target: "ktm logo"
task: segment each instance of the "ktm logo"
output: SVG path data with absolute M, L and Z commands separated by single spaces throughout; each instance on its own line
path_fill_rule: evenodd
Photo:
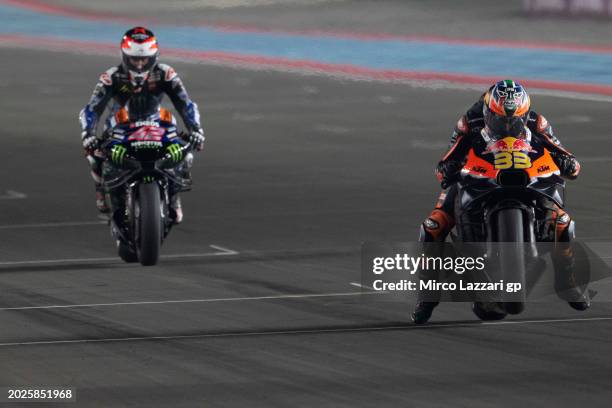
M 484 167 L 480 166 L 473 166 L 472 169 L 472 171 L 483 174 L 485 174 L 487 171 Z
M 551 168 L 547 165 L 543 165 L 541 166 L 537 169 L 538 173 L 542 173 L 543 172 L 551 170 L 549 169 Z

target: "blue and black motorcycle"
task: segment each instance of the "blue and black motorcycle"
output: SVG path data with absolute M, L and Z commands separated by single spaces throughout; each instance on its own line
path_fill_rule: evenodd
M 173 226 L 176 214 L 171 204 L 179 192 L 191 190 L 191 179 L 189 175 L 189 168 L 192 160 L 191 145 L 183 140 L 173 123 L 159 121 L 141 121 L 117 126 L 113 129 L 112 136 L 102 147 L 108 158 L 104 163 L 103 172 L 106 197 L 111 209 L 110 223 L 112 236 L 117 240 L 118 254 L 125 262 L 138 262 L 146 266 L 158 263 L 161 245 Z

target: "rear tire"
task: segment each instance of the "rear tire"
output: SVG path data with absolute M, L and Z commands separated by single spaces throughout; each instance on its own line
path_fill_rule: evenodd
M 523 214 L 521 210 L 517 208 L 510 208 L 501 210 L 497 214 L 497 237 L 496 241 L 506 243 L 500 253 L 500 263 L 502 274 L 504 281 L 509 282 L 508 277 L 514 281 L 519 280 L 522 286 L 521 295 L 522 301 L 503 302 L 503 309 L 509 314 L 520 314 L 524 309 L 525 287 L 525 279 L 526 275 L 525 264 L 525 254 L 523 220 Z
M 138 229 L 139 233 L 138 240 L 138 257 L 142 266 L 150 266 L 158 263 L 162 236 L 162 226 L 161 205 L 160 192 L 158 184 L 154 182 L 152 183 L 144 183 L 139 185 L 139 196 L 138 194 L 139 206 Z

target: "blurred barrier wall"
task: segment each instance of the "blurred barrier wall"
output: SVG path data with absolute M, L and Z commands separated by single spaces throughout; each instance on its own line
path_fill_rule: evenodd
M 152 24 L 152 28 L 159 38 L 163 38 L 163 55 L 183 61 L 295 72 L 295 71 L 370 80 L 403 81 L 434 86 L 451 83 L 455 86 L 484 89 L 500 78 L 513 78 L 530 88 L 565 94 L 588 94 L 609 99 L 612 95 L 612 77 L 609 72 L 612 61 L 612 47 L 608 45 L 590 45 L 570 43 L 549 43 L 488 38 L 483 39 L 411 35 L 407 36 L 342 32 L 269 30 L 237 26 Z M 0 47 L 18 47 L 52 49 L 64 51 L 117 55 L 117 41 L 128 26 L 139 24 L 137 20 L 105 14 L 85 14 L 52 9 L 23 6 L 25 0 L 0 0 Z M 509 60 L 522 62 L 508 65 Z
M 612 17 L 612 0 L 524 0 L 524 10 L 530 14 L 551 14 L 574 15 L 578 15 L 600 17 Z

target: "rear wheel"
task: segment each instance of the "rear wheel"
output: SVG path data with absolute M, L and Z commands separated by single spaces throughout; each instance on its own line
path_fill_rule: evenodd
M 139 192 L 138 196 L 139 212 L 137 220 L 139 233 L 138 240 L 138 257 L 142 265 L 147 266 L 154 265 L 158 262 L 162 236 L 162 224 L 160 191 L 158 184 L 154 182 L 152 183 L 144 183 L 139 185 Z
M 524 310 L 525 286 L 525 278 L 526 274 L 525 265 L 525 253 L 523 221 L 523 214 L 520 208 L 508 208 L 500 210 L 497 214 L 497 237 L 496 241 L 504 243 L 500 253 L 500 265 L 503 278 L 505 282 L 520 282 L 522 289 L 520 292 L 520 296 L 517 301 L 507 302 L 503 302 L 503 309 L 510 314 L 519 314 Z

